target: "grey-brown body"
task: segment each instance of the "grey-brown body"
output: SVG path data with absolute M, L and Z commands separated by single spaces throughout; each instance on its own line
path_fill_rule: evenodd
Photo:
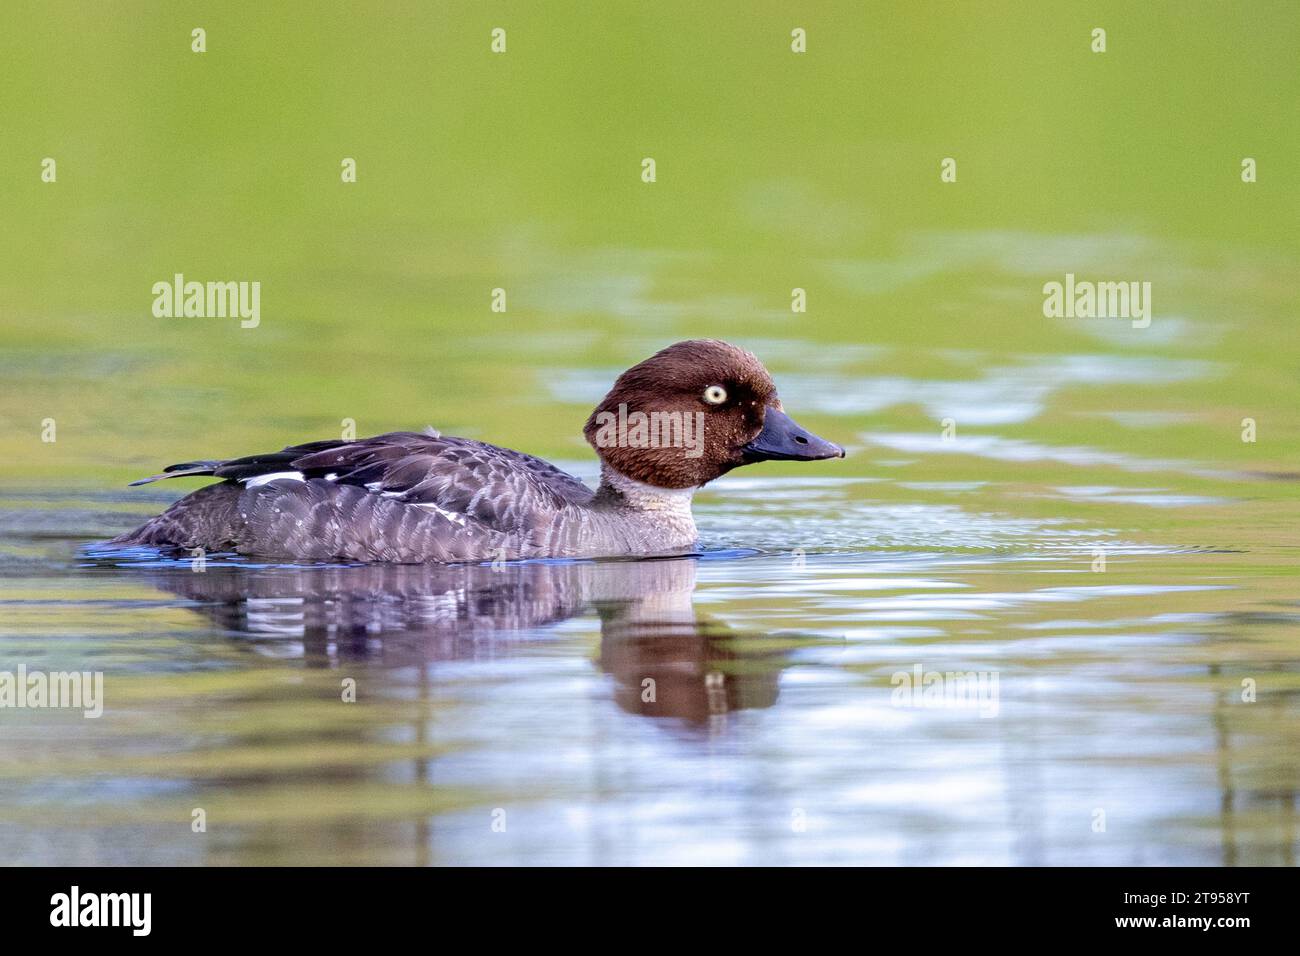
M 533 456 L 468 439 L 395 432 L 294 455 L 292 449 L 258 460 L 212 463 L 204 471 L 227 480 L 196 491 L 138 529 L 111 542 L 122 545 L 153 545 L 309 560 L 347 560 L 407 563 L 492 561 L 534 558 L 675 554 L 690 550 L 697 539 L 687 493 L 649 488 L 607 471 L 599 490 Z M 303 477 L 257 480 L 286 472 Z

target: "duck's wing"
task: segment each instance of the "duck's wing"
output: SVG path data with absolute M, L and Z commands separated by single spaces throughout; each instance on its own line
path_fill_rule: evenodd
M 594 492 L 575 477 L 534 456 L 469 439 L 413 433 L 394 433 L 341 444 L 299 457 L 291 465 L 307 477 L 328 477 L 337 482 L 363 487 L 373 493 L 405 503 L 435 506 L 450 513 L 474 518 L 491 527 L 506 529 L 520 526 L 519 515 L 526 511 L 552 512 L 569 504 L 589 503 Z
M 205 475 L 250 484 L 279 475 L 305 480 L 324 479 L 339 485 L 355 486 L 381 498 L 409 504 L 431 506 L 454 515 L 471 517 L 496 530 L 517 530 L 549 517 L 554 511 L 571 504 L 586 504 L 594 492 L 577 478 L 536 457 L 470 439 L 406 432 L 396 432 L 353 441 L 329 440 L 288 447 L 279 452 L 223 461 L 201 461 L 172 466 L 147 481 L 180 476 Z

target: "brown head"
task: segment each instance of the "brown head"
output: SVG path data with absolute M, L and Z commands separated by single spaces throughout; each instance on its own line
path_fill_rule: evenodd
M 587 421 L 583 434 L 605 463 L 627 477 L 652 486 L 680 489 L 700 486 L 741 465 L 766 460 L 815 460 L 844 456 L 843 449 L 804 430 L 785 415 L 769 372 L 751 352 L 718 340 L 688 340 L 671 345 L 623 373 Z

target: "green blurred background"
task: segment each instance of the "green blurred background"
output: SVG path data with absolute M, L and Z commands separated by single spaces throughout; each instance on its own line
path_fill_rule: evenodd
M 176 459 L 241 453 L 334 433 L 351 417 L 362 434 L 428 424 L 557 457 L 586 457 L 577 432 L 592 397 L 553 387 L 556 367 L 613 372 L 676 338 L 708 334 L 754 345 L 777 373 L 818 372 L 822 355 L 848 376 L 972 377 L 950 350 L 986 356 L 1134 350 L 1231 361 L 1234 374 L 1158 389 L 1158 404 L 1179 423 L 1129 436 L 1095 417 L 1044 415 L 1010 433 L 1178 455 L 1212 446 L 1216 458 L 1278 468 L 1297 451 L 1295 342 L 1300 15 L 1294 3 L 816 3 L 794 12 L 777 3 L 272 3 L 8 3 L 2 13 L 0 290 L 4 472 L 12 479 L 119 482 Z M 1041 285 L 1072 270 L 1084 278 L 1153 280 L 1156 321 L 1177 315 L 1191 335 L 1113 334 L 1043 319 Z M 225 319 L 154 319 L 150 286 L 180 271 L 189 279 L 261 281 L 262 323 L 254 330 Z M 1136 383 L 1120 394 L 1066 387 L 1060 410 L 1150 407 L 1156 393 Z M 933 416 L 908 403 L 857 417 L 856 426 L 935 430 Z M 1258 417 L 1267 444 L 1245 447 L 1236 437 L 1240 416 Z M 958 183 L 939 183 L 939 160 L 958 159 Z M 808 289 L 808 313 L 790 313 L 791 288 Z M 1258 183 L 1240 182 L 1241 157 L 1258 160 Z M 790 52 L 792 27 L 807 29 L 808 53 Z M 509 312 L 489 311 L 492 288 L 507 289 Z M 58 422 L 58 443 L 38 442 L 43 418 Z M 357 159 L 358 182 L 340 182 L 341 158 Z M 507 53 L 490 52 L 490 30 L 507 29 Z M 44 156 L 57 159 L 58 183 L 40 182 Z M 191 53 L 191 29 L 206 29 L 207 53 Z M 656 158 L 658 182 L 640 181 L 644 156 Z M 1091 29 L 1107 29 L 1107 52 L 1091 52 Z M 840 347 L 865 343 L 889 348 L 853 355 Z

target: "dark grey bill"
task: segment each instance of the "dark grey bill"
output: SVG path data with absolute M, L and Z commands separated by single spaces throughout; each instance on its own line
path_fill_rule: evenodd
M 767 407 L 765 415 L 764 427 L 758 436 L 743 448 L 747 463 L 768 460 L 788 460 L 811 461 L 845 456 L 844 449 L 805 430 L 784 413 L 772 407 Z

